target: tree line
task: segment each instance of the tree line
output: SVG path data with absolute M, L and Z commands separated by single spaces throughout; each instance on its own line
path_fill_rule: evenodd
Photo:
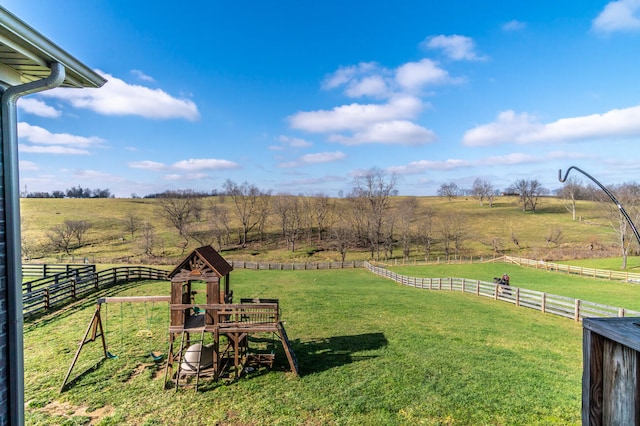
M 263 190 L 249 182 L 237 183 L 228 179 L 216 196 L 189 190 L 167 191 L 149 196 L 156 199 L 157 218 L 143 218 L 129 212 L 122 222 L 122 229 L 133 239 L 137 239 L 141 254 L 148 256 L 161 255 L 165 244 L 156 232 L 157 219 L 163 219 L 175 232 L 177 248 L 184 252 L 191 244 L 210 245 L 222 250 L 236 248 L 282 248 L 294 252 L 304 245 L 309 250 L 335 250 L 344 262 L 349 250 L 367 251 L 373 260 L 389 259 L 399 254 L 406 259 L 417 250 L 427 261 L 436 251 L 447 258 L 460 255 L 471 236 L 468 218 L 452 210 L 445 214 L 436 212 L 413 197 L 397 198 L 397 176 L 375 167 L 354 178 L 352 188 L 339 200 L 322 193 L 300 196 Z M 576 220 L 579 200 L 603 201 L 603 208 L 607 209 L 624 259 L 628 255 L 633 243 L 628 224 L 622 219 L 616 206 L 609 204 L 601 190 L 572 178 L 554 195 L 563 200 L 568 210 Z M 68 220 L 48 231 L 49 249 L 68 254 L 87 243 L 86 234 L 92 226 L 89 220 L 76 221 Z M 474 197 L 481 205 L 491 208 L 499 192 L 486 180 L 476 179 L 469 190 L 459 189 L 454 183 L 442 184 L 438 194 L 451 200 L 461 195 Z M 517 196 L 522 210 L 536 213 L 540 198 L 550 194 L 536 179 L 518 179 L 505 192 Z M 612 187 L 635 221 L 640 217 L 640 184 L 626 183 Z M 512 232 L 509 237 L 497 236 L 483 242 L 495 253 L 500 253 L 510 244 L 520 249 L 519 237 Z M 557 245 L 562 241 L 562 229 L 554 228 L 546 231 L 546 245 Z M 88 193 L 83 188 L 72 193 Z

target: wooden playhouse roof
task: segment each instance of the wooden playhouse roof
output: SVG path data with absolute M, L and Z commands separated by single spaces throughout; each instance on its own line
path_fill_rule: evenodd
M 231 272 L 233 268 L 214 248 L 209 245 L 197 248 L 190 254 L 173 270 L 168 274 L 169 278 L 172 278 L 180 273 L 190 272 L 203 275 L 207 272 L 213 272 L 219 277 L 225 276 Z

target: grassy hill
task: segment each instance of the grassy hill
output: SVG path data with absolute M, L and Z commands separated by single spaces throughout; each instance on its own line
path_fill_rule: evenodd
M 203 243 L 190 239 L 184 247 L 184 240 L 170 223 L 162 217 L 158 199 L 28 199 L 21 200 L 23 246 L 30 255 L 28 260 L 40 262 L 78 262 L 86 258 L 93 263 L 173 263 L 185 253 Z M 482 206 L 473 197 L 458 197 L 450 201 L 444 197 L 417 197 L 419 209 L 412 226 L 413 232 L 418 233 L 425 222 L 427 209 L 433 212 L 433 229 L 434 243 L 431 255 L 432 259 L 444 256 L 444 248 L 439 238 L 440 224 L 443 219 L 454 216 L 462 218 L 463 228 L 460 256 L 491 256 L 505 253 L 537 258 L 554 259 L 617 256 L 620 252 L 615 246 L 615 235 L 604 210 L 597 202 L 578 201 L 577 209 L 578 219 L 574 221 L 562 201 L 555 198 L 541 198 L 536 213 L 523 211 L 516 197 L 497 197 L 491 209 L 486 203 Z M 285 242 L 281 235 L 279 218 L 272 209 L 261 238 L 255 228 L 249 235 L 249 243 L 243 248 L 238 245 L 240 222 L 235 215 L 233 202 L 229 198 L 209 197 L 202 200 L 203 210 L 202 217 L 191 225 L 205 232 L 210 225 L 215 206 L 225 209 L 229 214 L 232 241 L 221 246 L 212 244 L 227 257 L 240 260 L 323 261 L 341 259 L 332 240 L 329 226 L 323 241 L 318 241 L 315 229 L 307 228 L 300 234 L 295 251 L 288 250 Z M 66 220 L 85 221 L 90 225 L 82 247 L 74 248 L 68 253 L 51 247 L 49 235 L 54 227 L 62 225 Z M 154 226 L 155 240 L 151 257 L 144 254 L 143 240 L 140 229 L 131 235 L 125 225 L 127 218 L 132 216 Z M 351 246 L 347 254 L 347 260 L 369 259 L 370 255 L 366 247 Z M 424 259 L 424 254 L 418 241 L 412 244 L 411 258 Z M 331 199 L 336 211 L 349 208 L 346 199 Z M 394 197 L 391 201 L 390 215 L 394 213 L 406 197 Z M 549 243 L 547 239 L 553 232 L 562 234 L 560 241 Z M 392 258 L 401 258 L 401 251 L 397 243 Z M 329 223 L 336 223 L 335 219 L 330 217 Z

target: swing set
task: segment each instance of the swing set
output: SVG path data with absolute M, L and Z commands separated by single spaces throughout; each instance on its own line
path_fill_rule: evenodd
M 151 330 L 151 325 L 153 313 L 153 308 L 147 310 L 147 303 L 164 302 L 170 302 L 170 296 L 131 296 L 127 297 L 104 297 L 97 299 L 96 308 L 78 348 L 60 389 L 60 392 L 63 392 L 84 346 L 95 341 L 99 338 L 102 345 L 103 359 L 115 359 L 119 356 L 110 350 L 107 342 L 105 329 L 108 318 L 108 313 L 105 313 L 105 322 L 103 327 L 102 314 L 102 306 L 116 303 L 120 303 L 120 338 L 122 339 L 124 325 L 123 322 L 123 304 L 144 303 L 145 309 L 145 315 L 147 322 L 147 328 L 139 330 L 136 334 L 137 337 L 144 338 L 150 338 L 154 335 Z M 149 350 L 149 356 L 156 362 L 161 361 L 165 356 L 160 352 Z

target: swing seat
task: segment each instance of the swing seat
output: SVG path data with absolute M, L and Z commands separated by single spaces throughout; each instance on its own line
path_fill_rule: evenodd
M 113 354 L 109 351 L 107 351 L 106 354 L 108 359 L 117 359 L 118 357 L 118 356 Z

